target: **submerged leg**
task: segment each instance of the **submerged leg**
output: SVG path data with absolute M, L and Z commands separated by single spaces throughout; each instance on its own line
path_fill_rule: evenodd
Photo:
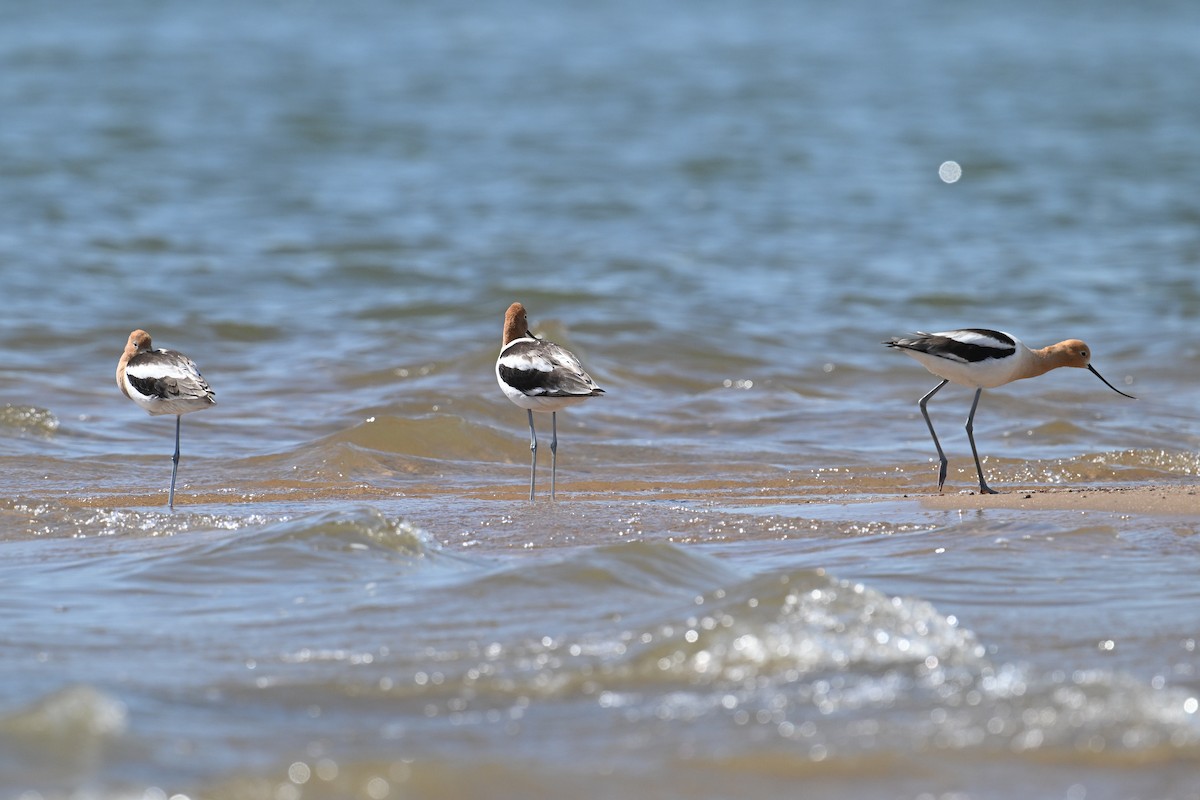
M 556 429 L 556 412 L 552 412 L 552 438 L 551 442 L 552 464 L 551 500 L 555 500 L 556 466 L 557 436 Z
M 532 503 L 534 499 L 536 472 L 537 448 L 537 443 L 532 410 L 527 410 L 531 439 L 530 447 L 531 453 L 531 464 L 530 493 L 529 498 Z
M 980 399 L 982 391 L 982 387 L 977 389 L 973 403 L 966 424 L 966 430 L 974 458 L 980 483 L 980 490 L 981 494 L 997 494 L 997 492 L 988 487 L 985 480 L 973 435 L 973 423 L 976 409 Z
M 173 501 L 176 482 L 177 471 L 180 454 L 180 435 L 181 415 L 177 415 L 177 421 L 175 441 L 175 447 L 172 459 L 173 467 L 168 502 L 169 510 L 173 510 Z
M 919 406 L 933 440 L 939 457 L 939 476 L 938 485 L 939 493 L 942 489 L 947 475 L 948 461 L 941 447 L 927 410 L 927 403 L 938 391 L 946 385 L 949 381 L 945 379 L 919 400 Z

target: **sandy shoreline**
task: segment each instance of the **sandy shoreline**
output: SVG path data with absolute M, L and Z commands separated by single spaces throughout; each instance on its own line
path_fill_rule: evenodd
M 1140 515 L 1200 515 L 1200 484 L 1155 484 L 1104 486 L 1029 486 L 1007 487 L 998 495 L 982 495 L 974 491 L 936 493 L 914 490 L 912 486 L 866 477 L 842 479 L 836 486 L 791 477 L 749 480 L 740 477 L 731 479 L 700 479 L 649 484 L 642 480 L 559 482 L 559 502 L 619 501 L 636 502 L 674 501 L 688 504 L 699 500 L 736 506 L 795 505 L 799 509 L 816 505 L 845 506 L 911 502 L 930 509 L 949 510 L 1007 509 L 1037 511 L 1093 511 Z M 356 486 L 271 482 L 252 487 L 215 491 L 184 489 L 177 495 L 177 506 L 232 506 L 278 502 L 365 502 L 457 496 L 474 501 L 520 502 L 527 497 L 524 485 L 449 487 L 420 483 L 400 489 L 393 487 Z M 97 493 L 60 498 L 66 506 L 101 508 L 159 505 L 165 498 L 161 494 Z M 539 492 L 540 503 L 547 499 Z
M 981 495 L 976 492 L 922 496 L 918 498 L 925 507 L 939 509 L 983 509 L 994 508 L 1045 511 L 1054 510 L 1102 511 L 1136 515 L 1200 515 L 1200 488 L 1187 485 L 1151 485 L 1126 487 L 1042 487 L 1008 491 L 997 495 Z

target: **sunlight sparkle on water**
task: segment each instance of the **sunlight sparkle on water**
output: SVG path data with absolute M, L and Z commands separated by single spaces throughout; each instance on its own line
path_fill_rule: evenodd
M 955 161 L 950 160 L 942 163 L 938 170 L 938 175 L 944 182 L 949 184 L 957 182 L 962 175 L 962 167 Z

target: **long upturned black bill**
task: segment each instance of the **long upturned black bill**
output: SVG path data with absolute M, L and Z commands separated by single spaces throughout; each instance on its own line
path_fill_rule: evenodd
M 1110 383 L 1092 366 L 1089 364 L 1087 368 L 1107 386 L 1115 392 L 1131 399 L 1137 399 L 1135 397 L 1119 390 Z

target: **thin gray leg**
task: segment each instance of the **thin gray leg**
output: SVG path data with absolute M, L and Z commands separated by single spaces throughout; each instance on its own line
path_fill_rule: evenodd
M 181 415 L 177 415 L 177 421 L 175 441 L 175 448 L 172 459 L 173 466 L 172 471 L 172 475 L 168 502 L 169 510 L 173 511 L 173 501 L 176 482 L 177 471 L 180 454 L 180 435 Z
M 552 454 L 552 475 L 551 498 L 553 501 L 555 498 L 556 468 L 557 435 L 556 430 L 556 412 L 552 412 L 552 440 L 550 445 Z
M 977 471 L 980 483 L 980 490 L 981 494 L 995 494 L 999 493 L 987 486 L 982 469 L 981 462 L 976 448 L 976 444 L 973 435 L 973 423 L 976 409 L 980 399 L 982 391 L 982 387 L 977 389 L 973 403 L 966 424 L 966 430 L 972 450 Z
M 927 410 L 927 403 L 936 393 L 948 383 L 948 379 L 945 379 L 919 400 L 919 406 L 935 445 L 939 458 L 939 476 L 938 485 L 939 493 L 942 489 L 947 475 L 948 462 L 939 441 Z
M 532 410 L 527 410 L 531 439 L 530 447 L 531 451 L 531 465 L 530 492 L 529 501 L 534 501 L 536 472 L 537 450 L 537 443 Z

